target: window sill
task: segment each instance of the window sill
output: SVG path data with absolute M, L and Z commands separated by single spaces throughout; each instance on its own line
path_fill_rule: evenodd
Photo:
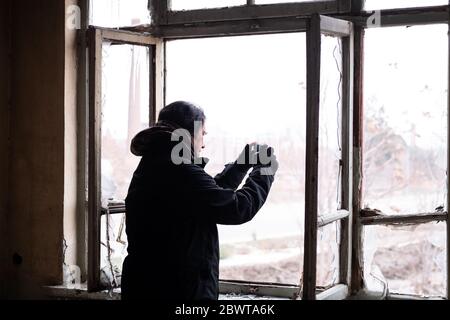
M 50 299 L 63 300 L 121 300 L 121 296 L 120 289 L 115 289 L 111 291 L 88 292 L 86 284 L 82 284 L 78 286 L 68 286 L 64 285 L 56 286 L 47 286 L 43 288 L 46 294 Z
M 46 286 L 44 289 L 46 296 L 51 299 L 62 300 L 113 300 L 111 301 L 121 300 L 121 293 L 120 289 L 115 289 L 111 291 L 106 290 L 97 292 L 88 292 L 86 284 L 82 284 L 78 287 L 61 285 L 59 286 Z M 240 293 L 223 293 L 219 294 L 219 301 L 243 300 L 248 301 L 277 300 L 293 300 L 289 298 L 283 297 L 269 296 Z M 332 300 L 337 299 L 341 301 L 342 297 L 338 298 L 334 296 L 328 298 Z M 361 297 L 359 299 L 367 299 L 367 296 Z M 375 295 L 374 294 L 370 297 L 373 299 Z M 327 298 L 323 297 L 325 301 Z
M 47 286 L 43 288 L 46 294 L 50 299 L 63 300 L 110 300 L 114 301 L 121 300 L 121 294 L 120 289 L 114 289 L 111 293 L 111 291 L 88 292 L 86 284 L 82 284 L 77 287 L 61 285 L 59 286 Z M 263 296 L 240 294 L 219 294 L 219 300 L 227 301 L 228 300 L 289 300 L 291 299 L 277 297 Z

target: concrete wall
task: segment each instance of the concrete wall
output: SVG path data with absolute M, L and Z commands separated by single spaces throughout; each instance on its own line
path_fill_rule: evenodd
M 8 198 L 8 170 L 9 120 L 9 97 L 8 93 L 9 83 L 8 67 L 9 35 L 9 5 L 10 1 L 0 1 L 0 279 L 5 279 L 6 265 L 8 260 L 6 254 L 6 246 L 7 240 L 5 236 L 7 228 L 6 227 L 7 204 Z M 0 298 L 5 296 L 5 292 L 4 281 L 0 281 Z
M 8 265 L 8 297 L 29 298 L 39 296 L 41 292 L 40 287 L 45 284 L 60 284 L 62 280 L 63 218 L 64 207 L 65 121 L 64 107 L 65 99 L 65 30 L 65 2 L 60 0 L 21 0 L 12 2 L 12 53 L 10 133 L 11 138 L 10 151 L 10 181 L 9 208 L 7 217 L 8 241 L 7 255 Z

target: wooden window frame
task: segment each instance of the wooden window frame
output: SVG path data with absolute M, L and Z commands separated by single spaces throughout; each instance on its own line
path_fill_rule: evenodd
M 313 300 L 317 298 L 317 288 L 316 284 L 317 272 L 317 230 L 326 225 L 337 221 L 341 221 L 340 262 L 339 270 L 340 276 L 338 286 L 348 292 L 350 281 L 351 264 L 350 257 L 351 246 L 352 196 L 352 146 L 353 86 L 353 26 L 351 22 L 326 16 L 314 15 L 310 20 L 307 35 L 307 92 L 306 129 L 307 135 L 306 142 L 305 217 L 303 280 L 303 289 L 302 296 L 304 300 Z M 329 35 L 334 37 L 341 38 L 342 44 L 342 114 L 341 132 L 342 148 L 342 163 L 341 196 L 342 210 L 333 216 L 326 217 L 327 221 L 318 221 L 318 180 L 319 144 L 320 94 L 321 72 L 321 43 L 322 35 Z
M 246 5 L 218 8 L 174 11 L 170 10 L 170 0 L 164 0 L 160 1 L 152 0 L 150 4 L 153 20 L 150 32 L 154 35 L 165 39 L 194 38 L 209 36 L 224 36 L 254 34 L 261 34 L 285 32 L 305 32 L 307 28 L 306 22 L 314 14 L 338 15 L 351 13 L 352 0 L 343 0 L 308 2 L 285 3 L 267 4 L 255 4 L 253 0 L 249 0 Z
M 101 207 L 101 119 L 102 97 L 102 47 L 104 42 L 109 42 L 113 44 L 122 44 L 142 46 L 149 48 L 149 73 L 150 77 L 149 86 L 149 125 L 154 124 L 156 119 L 156 106 L 159 101 L 158 95 L 160 84 L 158 86 L 157 67 L 158 53 L 161 49 L 161 41 L 147 34 L 104 28 L 90 27 L 87 31 L 87 36 L 89 51 L 89 86 L 88 90 L 89 108 L 88 116 L 89 120 L 88 131 L 89 140 L 88 165 L 88 198 L 87 241 L 88 250 L 87 279 L 88 291 L 92 292 L 104 289 L 100 282 L 100 246 L 101 224 L 101 215 L 110 213 Z
M 88 60 L 89 74 L 84 74 L 89 81 L 89 105 L 89 111 L 88 208 L 88 283 L 89 291 L 97 291 L 102 289 L 99 285 L 99 245 L 97 229 L 101 212 L 99 204 L 99 145 L 100 139 L 98 89 L 101 79 L 98 71 L 101 64 L 92 53 L 99 50 L 98 43 L 103 42 L 105 35 L 114 39 L 105 39 L 120 41 L 131 36 L 135 39 L 151 38 L 156 49 L 156 58 L 154 89 L 154 105 L 152 115 L 165 104 L 165 41 L 175 39 L 297 32 L 308 32 L 316 14 L 325 14 L 354 23 L 354 56 L 347 62 L 354 65 L 354 70 L 348 77 L 353 83 L 353 94 L 348 97 L 349 101 L 353 98 L 353 111 L 348 114 L 349 139 L 348 152 L 350 166 L 348 168 L 349 179 L 348 212 L 340 212 L 333 218 L 323 222 L 310 218 L 315 215 L 310 213 L 308 233 L 317 232 L 317 227 L 342 219 L 349 221 L 342 233 L 347 239 L 347 244 L 341 247 L 341 257 L 347 255 L 347 259 L 343 259 L 347 268 L 341 263 L 341 270 L 347 270 L 340 278 L 340 284 L 327 290 L 315 288 L 315 282 L 309 280 L 303 291 L 303 299 L 342 299 L 363 289 L 362 230 L 363 225 L 432 221 L 447 221 L 448 213 L 426 214 L 386 218 L 366 218 L 361 207 L 361 191 L 362 175 L 361 168 L 363 152 L 362 147 L 363 92 L 362 88 L 364 37 L 366 22 L 371 13 L 362 10 L 364 0 L 338 1 L 340 5 L 339 9 L 318 5 L 312 10 L 313 6 L 307 7 L 305 3 L 257 5 L 251 0 L 247 0 L 247 7 L 194 10 L 183 12 L 169 11 L 169 1 L 152 0 L 150 5 L 153 21 L 151 26 L 147 25 L 114 29 L 97 28 L 89 30 L 87 39 L 91 53 Z M 381 27 L 443 23 L 449 23 L 449 6 L 380 10 Z M 233 281 L 220 281 L 221 293 L 243 293 L 284 297 L 292 299 L 300 298 L 299 287 L 287 285 Z M 450 227 L 447 222 L 447 275 L 450 275 Z M 306 262 L 311 273 L 315 267 L 311 262 L 311 258 L 305 258 Z M 448 150 L 450 150 L 450 112 L 449 114 Z M 450 295 L 450 280 L 448 276 L 447 299 Z M 317 238 L 309 242 L 308 247 L 312 247 Z M 450 167 L 450 152 L 448 152 L 448 167 Z M 343 253 L 343 247 L 348 248 L 347 253 Z M 308 257 L 313 257 L 315 253 L 309 253 Z M 82 57 L 86 52 L 81 50 Z
M 359 292 L 364 288 L 363 233 L 363 227 L 373 225 L 410 225 L 445 221 L 447 225 L 447 246 L 446 250 L 447 270 L 447 300 L 450 296 L 450 225 L 448 221 L 448 212 L 419 213 L 404 215 L 387 216 L 373 210 L 362 208 L 361 202 L 362 198 L 361 187 L 363 182 L 362 171 L 362 161 L 364 155 L 363 146 L 363 83 L 364 61 L 364 33 L 367 26 L 366 21 L 374 11 L 362 11 L 362 0 L 359 5 L 359 16 L 350 18 L 357 26 L 355 30 L 355 72 L 354 76 L 355 86 L 354 98 L 355 102 L 354 117 L 354 169 L 353 184 L 358 187 L 354 188 L 353 207 L 354 212 L 360 212 L 353 219 L 352 269 L 351 290 L 353 294 Z M 412 8 L 379 10 L 380 21 L 377 28 L 400 26 L 415 26 L 435 24 L 450 24 L 450 5 L 443 6 Z M 447 133 L 447 167 L 450 168 L 450 94 L 448 98 L 447 117 L 448 124 Z M 450 184 L 449 175 L 447 175 L 447 208 L 450 208 Z M 449 76 L 450 74 L 450 40 L 448 49 L 449 57 Z M 450 93 L 450 78 L 448 79 L 448 87 Z
M 161 8 L 165 13 L 164 18 L 158 21 L 160 25 L 177 25 L 221 21 L 248 20 L 257 17 L 258 19 L 287 17 L 298 16 L 308 16 L 314 14 L 336 14 L 349 12 L 351 7 L 351 0 L 336 0 L 308 2 L 303 2 L 300 0 L 298 2 L 288 3 L 283 2 L 272 4 L 256 4 L 252 1 L 240 6 L 235 6 L 220 8 L 201 9 L 173 11 L 170 8 L 170 1 L 167 1 L 165 5 L 163 4 Z

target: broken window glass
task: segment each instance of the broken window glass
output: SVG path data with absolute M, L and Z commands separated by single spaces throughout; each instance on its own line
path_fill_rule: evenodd
M 448 5 L 448 0 L 365 0 L 364 10 L 368 11 L 369 10 L 374 10 L 389 9 L 398 8 L 419 7 L 433 6 L 444 5 Z
M 131 0 L 133 1 L 125 0 L 90 0 L 90 17 L 89 24 L 94 26 L 115 28 L 116 27 L 121 27 L 145 24 L 150 24 L 150 12 L 148 8 L 148 0 Z
M 445 297 L 446 293 L 446 222 L 408 226 L 364 226 L 364 267 L 365 281 L 368 289 L 373 291 L 416 295 Z
M 171 0 L 171 10 L 184 10 L 203 9 L 214 8 L 227 7 L 243 5 L 246 5 L 246 0 L 189 0 Z
M 303 255 L 305 164 L 306 43 L 305 34 L 293 34 L 249 36 L 171 41 L 167 43 L 167 102 L 186 100 L 196 103 L 204 109 L 207 117 L 204 156 L 211 159 L 205 170 L 213 176 L 222 171 L 225 163 L 235 161 L 246 144 L 253 142 L 266 143 L 274 147 L 280 166 L 267 202 L 252 221 L 241 226 L 218 226 L 221 246 L 220 279 L 299 284 Z
M 318 229 L 317 240 L 317 279 L 316 283 L 317 287 L 325 288 L 329 288 L 339 283 L 340 243 L 340 231 L 341 225 L 340 220 Z
M 320 94 L 319 129 L 319 150 L 318 173 L 318 216 L 323 217 L 335 213 L 341 209 L 341 191 L 342 169 L 341 165 L 342 149 L 342 75 L 342 41 L 339 37 L 326 36 L 322 35 L 321 40 L 322 45 L 321 54 L 321 71 Z
M 101 275 L 100 280 L 103 286 L 110 288 L 120 287 L 121 283 L 121 278 L 123 261 L 127 254 L 127 239 L 125 231 L 125 214 L 104 214 L 101 218 L 101 238 L 100 273 Z
M 366 30 L 365 43 L 364 102 L 363 191 L 363 204 L 365 208 L 377 209 L 386 214 L 406 214 L 442 211 L 446 203 L 447 135 L 448 25 L 429 25 L 431 26 L 397 27 Z

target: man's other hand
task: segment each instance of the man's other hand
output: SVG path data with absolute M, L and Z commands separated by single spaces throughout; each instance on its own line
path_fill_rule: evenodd
M 257 148 L 258 152 L 257 153 L 257 163 L 254 167 L 256 170 L 256 168 L 260 168 L 261 170 L 261 174 L 266 175 L 275 175 L 279 167 L 279 163 L 278 162 L 273 148 L 268 146 L 269 145 L 258 145 Z

